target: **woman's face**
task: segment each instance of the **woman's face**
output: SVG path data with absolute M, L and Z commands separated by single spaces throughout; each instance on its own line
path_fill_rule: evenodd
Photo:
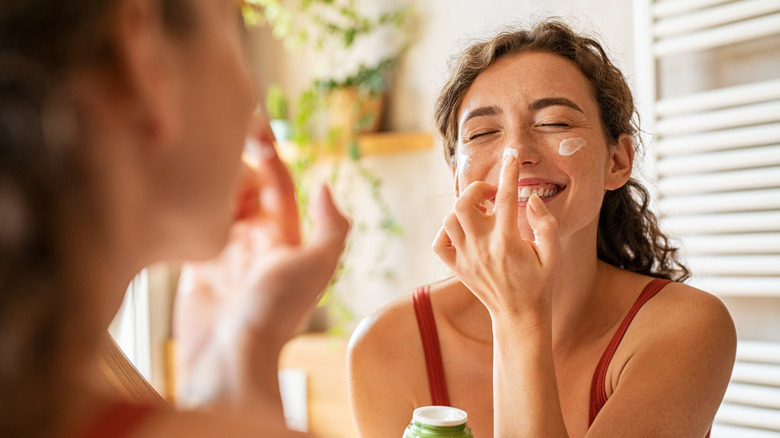
M 197 16 L 194 31 L 183 40 L 181 56 L 176 55 L 179 83 L 179 112 L 182 122 L 181 143 L 170 169 L 176 176 L 169 179 L 173 185 L 169 202 L 175 203 L 176 215 L 184 226 L 178 228 L 179 240 L 192 242 L 192 246 L 184 249 L 188 256 L 212 256 L 224 243 L 232 216 L 230 209 L 231 194 L 235 189 L 240 160 L 251 117 L 256 104 L 256 96 L 249 63 L 245 53 L 243 23 L 240 15 L 239 2 L 232 0 L 200 0 L 192 2 Z M 200 235 L 204 239 L 192 239 Z
M 624 172 L 617 177 L 614 167 L 626 164 L 615 159 L 615 152 L 622 148 L 607 144 L 590 83 L 573 62 L 560 56 L 544 52 L 531 51 L 503 57 L 479 75 L 466 94 L 458 112 L 458 138 L 455 167 L 456 191 L 465 189 L 472 181 L 484 181 L 497 185 L 504 149 L 513 148 L 519 152 L 520 174 L 518 185 L 518 226 L 524 239 L 534 239 L 524 213 L 527 197 L 534 193 L 538 194 L 558 220 L 562 238 L 590 225 L 595 229 L 605 190 L 618 188 L 628 179 Z M 629 140 L 624 135 L 621 145 Z

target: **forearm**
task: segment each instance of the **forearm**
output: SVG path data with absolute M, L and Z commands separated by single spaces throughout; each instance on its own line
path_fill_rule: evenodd
M 279 372 L 278 368 L 280 353 L 290 335 L 282 337 L 269 333 L 258 334 L 253 332 L 248 337 L 247 351 L 244 362 L 245 368 L 240 370 L 245 379 L 245 384 L 251 384 L 251 396 L 260 396 L 259 402 L 267 405 L 267 409 L 272 409 L 283 416 L 279 383 Z
M 220 330 L 216 330 L 203 348 L 188 360 L 179 361 L 177 403 L 180 408 L 191 409 L 200 409 L 209 407 L 241 412 L 245 411 L 262 412 L 282 418 L 281 401 L 278 384 L 278 357 L 283 343 L 276 338 L 270 339 L 263 333 L 257 334 L 247 327 L 232 327 L 228 328 L 223 325 Z
M 493 319 L 494 344 L 493 361 L 494 430 L 497 437 L 568 437 L 563 420 L 559 398 L 552 352 L 551 324 L 544 321 L 520 324 L 510 318 L 502 319 Z

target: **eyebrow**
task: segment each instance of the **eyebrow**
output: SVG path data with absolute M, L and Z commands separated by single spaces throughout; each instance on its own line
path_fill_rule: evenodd
M 583 113 L 584 112 L 578 105 L 568 98 L 562 97 L 546 97 L 533 102 L 527 107 L 531 111 L 537 111 L 544 108 L 552 106 L 565 106 Z M 503 111 L 500 107 L 493 105 L 489 106 L 479 107 L 465 114 L 459 124 L 462 125 L 467 121 L 473 118 L 499 115 L 503 113 Z
M 584 113 L 584 111 L 575 103 L 568 98 L 560 97 L 550 97 L 537 100 L 531 103 L 528 108 L 532 111 L 536 111 L 550 106 L 565 106 Z
M 486 106 L 482 107 L 479 107 L 465 114 L 459 124 L 462 125 L 467 121 L 473 118 L 478 117 L 492 116 L 502 114 L 503 110 L 497 106 Z

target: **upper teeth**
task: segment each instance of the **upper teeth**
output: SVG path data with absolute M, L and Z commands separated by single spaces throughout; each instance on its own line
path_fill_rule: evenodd
M 519 201 L 527 201 L 534 193 L 541 198 L 545 198 L 553 195 L 559 192 L 557 187 L 550 188 L 538 187 L 532 188 L 526 186 L 518 188 L 518 193 Z

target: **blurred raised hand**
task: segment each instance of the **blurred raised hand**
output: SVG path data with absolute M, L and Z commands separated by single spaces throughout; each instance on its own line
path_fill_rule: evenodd
M 278 399 L 277 365 L 279 351 L 316 302 L 332 276 L 342 253 L 349 226 L 348 220 L 338 211 L 327 188 L 323 186 L 312 199 L 311 212 L 313 227 L 308 243 L 302 243 L 295 187 L 289 171 L 275 151 L 273 137 L 267 124 L 263 124 L 247 143 L 248 160 L 243 163 L 235 206 L 235 220 L 226 249 L 213 260 L 183 266 L 178 288 L 174 316 L 174 333 L 176 341 L 176 402 L 182 408 L 225 403 L 237 407 L 270 400 L 273 408 L 281 409 Z

